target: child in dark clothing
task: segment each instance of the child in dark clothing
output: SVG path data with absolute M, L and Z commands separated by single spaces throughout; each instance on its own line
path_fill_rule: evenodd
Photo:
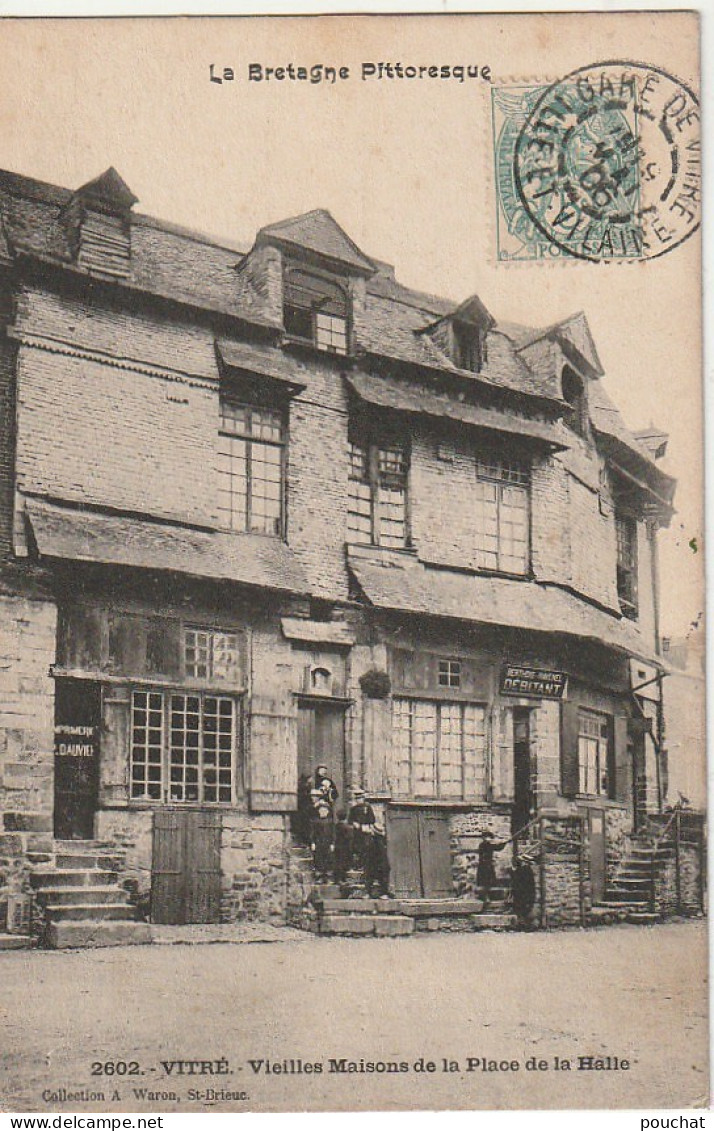
M 347 884 L 349 871 L 352 865 L 353 841 L 353 831 L 351 823 L 347 820 L 347 813 L 343 809 L 337 812 L 337 822 L 335 828 L 334 863 L 334 881 L 342 887 Z

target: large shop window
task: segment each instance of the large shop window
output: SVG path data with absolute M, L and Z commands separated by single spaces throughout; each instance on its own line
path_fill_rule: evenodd
M 349 449 L 350 461 L 349 481 L 348 540 L 357 543 L 371 543 L 391 548 L 404 548 L 408 543 L 407 508 L 408 459 L 405 444 L 390 443 L 384 445 L 352 442 Z
M 631 619 L 636 619 L 638 614 L 637 589 L 637 524 L 635 519 L 628 515 L 616 514 L 615 519 L 617 550 L 617 587 L 619 603 L 623 615 Z
M 237 783 L 236 768 L 240 730 L 240 703 L 231 697 L 160 690 L 134 690 L 132 698 L 132 732 L 130 766 L 131 781 L 130 795 L 133 800 L 168 802 L 229 803 L 234 801 Z
M 486 771 L 486 715 L 484 707 L 467 703 L 442 702 L 395 697 L 393 701 L 391 762 L 390 777 L 393 796 L 453 800 L 485 799 Z
M 588 795 L 609 797 L 612 793 L 612 721 L 610 716 L 597 712 L 581 708 L 578 713 L 578 747 L 579 793 Z
M 284 284 L 284 327 L 286 335 L 294 339 L 311 342 L 319 348 L 336 354 L 345 355 L 348 351 L 348 299 L 346 289 L 333 280 L 301 268 L 291 268 L 286 272 Z
M 475 545 L 477 568 L 512 574 L 524 575 L 529 571 L 530 545 L 530 470 L 526 464 L 503 456 L 476 460 L 475 524 L 476 528 Z
M 218 511 L 226 526 L 232 530 L 280 536 L 283 530 L 284 463 L 284 427 L 281 414 L 271 409 L 240 404 L 225 400 L 221 402 L 218 462 L 219 484 Z

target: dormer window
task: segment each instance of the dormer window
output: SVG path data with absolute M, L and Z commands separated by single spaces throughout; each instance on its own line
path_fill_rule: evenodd
M 483 347 L 481 334 L 477 326 L 455 322 L 453 327 L 454 337 L 454 361 L 458 368 L 477 373 L 481 369 L 483 361 Z
M 61 220 L 66 230 L 73 257 L 78 265 L 90 273 L 111 278 L 127 278 L 131 272 L 131 232 L 130 211 L 137 199 L 116 171 L 111 167 L 105 173 L 84 185 L 73 195 L 61 213 Z
M 587 423 L 588 419 L 586 395 L 583 380 L 574 370 L 567 366 L 562 371 L 562 391 L 564 400 L 568 403 L 572 410 L 568 422 L 572 428 L 578 435 L 583 436 L 587 435 Z
M 311 343 L 319 349 L 346 356 L 349 348 L 349 303 L 347 287 L 326 275 L 301 267 L 291 267 L 285 272 L 283 317 L 286 336 L 293 340 Z

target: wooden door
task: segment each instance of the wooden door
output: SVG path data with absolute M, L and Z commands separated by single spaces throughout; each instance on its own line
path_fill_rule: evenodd
M 590 856 L 590 872 L 592 891 L 592 899 L 595 904 L 604 897 L 606 882 L 606 850 L 605 827 L 605 811 L 601 809 L 588 809 Z
M 94 821 L 98 797 L 99 740 L 101 717 L 101 688 L 98 683 L 80 680 L 58 679 L 55 686 L 54 806 L 54 836 L 60 839 L 92 839 L 94 835 Z
M 309 777 L 312 784 L 316 767 L 321 764 L 325 765 L 339 792 L 341 800 L 340 804 L 344 804 L 345 719 L 343 705 L 331 703 L 321 703 L 313 701 L 301 702 L 298 714 L 298 776 L 305 774 Z
M 405 809 L 396 809 L 388 808 L 387 813 L 387 843 L 390 868 L 390 887 L 396 896 L 411 897 L 421 897 L 422 889 L 418 811 Z
M 167 924 L 212 923 L 220 921 L 220 863 L 221 813 L 208 810 L 161 809 L 154 813 L 153 831 L 151 917 L 153 922 Z
M 443 898 L 453 894 L 448 816 L 437 811 L 409 809 L 389 808 L 387 812 L 387 842 L 390 866 L 390 885 L 396 896 Z
M 420 811 L 419 816 L 419 846 L 421 863 L 422 893 L 425 897 L 446 897 L 453 894 L 450 838 L 448 816 L 438 812 Z

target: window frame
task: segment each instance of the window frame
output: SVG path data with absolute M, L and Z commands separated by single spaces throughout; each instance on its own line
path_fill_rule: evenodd
M 493 483 L 495 490 L 496 553 L 496 565 L 483 564 L 484 556 L 493 552 L 484 548 L 485 530 L 479 528 L 476 513 L 474 517 L 474 556 L 476 568 L 480 572 L 523 578 L 530 577 L 532 568 L 532 462 L 524 455 L 508 456 L 488 449 L 475 454 L 475 478 L 478 483 Z M 515 489 L 523 492 L 525 503 L 525 545 L 523 570 L 515 570 L 504 565 L 505 550 L 503 545 L 502 524 L 503 496 L 506 489 Z M 510 478 L 503 472 L 507 467 L 511 474 L 520 475 L 521 479 Z M 498 467 L 501 474 L 490 474 L 489 469 L 494 470 Z M 475 506 L 475 511 L 480 503 L 477 499 Z
M 310 345 L 322 352 L 338 357 L 349 356 L 351 352 L 352 331 L 351 298 L 348 281 L 302 263 L 292 262 L 285 266 L 283 273 L 283 299 L 282 310 L 284 331 L 287 341 L 304 345 Z M 291 284 L 291 276 L 299 274 L 318 284 L 315 289 L 319 294 L 320 284 L 325 288 L 325 294 L 321 303 L 300 301 L 294 301 L 298 287 Z M 320 327 L 319 320 L 321 316 L 336 320 L 343 324 L 344 334 L 344 349 L 333 348 L 323 340 L 326 327 Z M 311 331 L 309 336 L 289 328 L 288 323 L 298 314 L 309 316 Z M 340 299 L 345 313 L 337 313 L 333 310 L 326 311 L 320 307 L 339 305 Z M 330 336 L 334 333 L 334 327 L 329 327 Z
M 437 657 L 437 687 L 453 690 L 461 690 L 463 669 L 462 661 L 460 659 L 451 657 Z
M 465 699 L 435 698 L 398 694 L 392 698 L 389 756 L 390 774 L 394 772 L 395 735 L 399 732 L 396 723 L 396 712 L 402 704 L 408 706 L 409 728 L 409 788 L 407 793 L 395 790 L 394 782 L 390 782 L 393 799 L 411 799 L 433 804 L 473 804 L 486 801 L 488 796 L 488 755 L 490 743 L 490 718 L 487 704 L 481 701 Z M 419 706 L 427 705 L 434 709 L 435 735 L 433 778 L 435 792 L 429 794 L 418 792 L 415 787 L 414 732 L 415 713 Z M 461 763 L 461 789 L 458 795 L 442 791 L 442 762 L 441 758 L 443 727 L 443 712 L 457 709 L 460 719 Z M 466 788 L 467 766 L 465 737 L 467 733 L 465 723 L 468 709 L 480 713 L 482 732 L 475 731 L 482 739 L 482 759 L 481 792 L 468 793 Z M 474 781 L 479 782 L 479 777 L 474 774 Z
M 614 800 L 614 759 L 612 715 L 590 707 L 578 706 L 578 717 L 577 759 L 578 769 L 578 796 L 610 800 Z M 597 788 L 594 790 L 585 788 L 589 783 L 583 775 L 583 768 L 590 764 L 583 759 L 581 743 L 585 740 L 597 742 L 595 771 Z M 600 728 L 599 734 L 584 734 L 583 725 L 586 719 L 597 720 Z M 606 783 L 603 788 L 603 775 Z
M 237 805 L 245 796 L 245 694 L 203 688 L 160 685 L 132 685 L 130 689 L 127 773 L 127 799 L 130 807 L 180 806 L 194 808 L 226 808 Z M 172 766 L 171 719 L 174 697 L 199 700 L 200 722 L 197 769 L 198 798 L 178 799 L 171 796 L 172 787 L 171 774 Z M 205 800 L 206 783 L 204 773 L 213 767 L 204 763 L 205 743 L 205 700 L 211 698 L 231 703 L 230 799 Z M 151 764 L 148 758 L 149 742 L 145 743 L 147 758 L 140 761 L 135 759 L 135 731 L 142 729 L 135 724 L 136 697 L 140 695 L 146 696 L 147 722 L 143 729 L 147 731 L 160 729 L 160 760 L 152 764 L 159 766 L 159 797 L 152 797 L 145 791 L 141 794 L 134 794 L 134 766 L 143 764 L 147 770 L 144 785 L 148 784 L 148 769 Z M 153 694 L 161 699 L 161 728 L 148 727 L 148 713 L 150 709 L 150 698 Z M 217 743 L 215 773 L 220 774 L 220 749 Z M 216 779 L 215 787 L 218 795 L 221 783 Z
M 484 360 L 483 335 L 481 328 L 471 323 L 455 320 L 452 325 L 454 348 L 454 362 L 458 368 L 468 372 L 479 373 L 483 367 Z
M 228 521 L 222 528 L 234 533 L 245 533 L 284 540 L 286 532 L 286 503 L 288 428 L 287 411 L 281 406 L 246 401 L 236 396 L 221 394 L 219 408 L 218 495 L 228 494 L 231 501 Z M 277 519 L 278 529 L 274 531 L 254 529 L 252 525 L 254 508 L 253 489 L 254 478 L 253 473 L 254 454 L 253 448 L 257 443 L 279 450 L 279 501 L 280 513 Z M 221 485 L 226 478 L 232 480 L 241 477 L 222 470 L 220 465 L 223 460 L 233 460 L 238 457 L 220 451 L 220 438 L 242 441 L 245 446 L 245 493 L 244 526 L 233 525 L 233 517 L 236 512 L 232 487 L 226 492 Z M 266 413 L 272 416 L 279 429 L 279 440 L 253 433 L 253 413 Z M 244 410 L 246 414 L 246 429 L 242 431 L 230 430 L 225 427 L 226 415 L 223 411 L 225 407 Z M 217 511 L 222 521 L 227 512 L 218 499 Z
M 616 507 L 614 513 L 615 540 L 616 546 L 616 583 L 618 603 L 623 616 L 631 620 L 637 620 L 639 616 L 638 574 L 639 570 L 638 545 L 639 537 L 637 517 L 628 511 Z M 620 535 L 620 530 L 627 530 L 626 538 L 629 550 L 629 563 L 623 563 L 622 550 L 623 540 Z
M 349 445 L 347 537 L 348 544 L 381 546 L 393 550 L 404 550 L 411 548 L 410 505 L 410 474 L 411 466 L 409 437 L 397 434 L 367 435 L 350 432 L 348 441 Z M 384 539 L 387 533 L 382 527 L 388 513 L 384 495 L 389 489 L 385 482 L 390 476 L 400 477 L 403 494 L 403 539 L 398 546 Z M 368 487 L 370 496 L 370 529 L 369 542 L 355 541 L 352 530 L 351 521 L 353 515 L 360 517 L 352 505 L 356 498 L 352 492 L 352 483 Z M 403 465 L 401 472 L 388 471 L 381 465 L 382 455 L 399 452 Z M 364 472 L 360 479 L 353 474 L 354 462 L 353 457 L 355 450 L 362 452 Z
M 221 677 L 217 675 L 215 665 L 216 637 L 233 638 L 235 656 L 236 676 L 240 675 L 244 667 L 245 630 L 237 627 L 228 628 L 189 622 L 181 622 L 181 668 L 184 680 L 192 689 L 197 686 L 203 689 L 210 687 L 214 689 L 220 688 L 222 694 L 229 690 L 232 694 L 237 688 L 242 689 L 237 679 L 234 683 L 221 683 Z M 187 656 L 190 646 L 187 638 L 189 633 L 207 635 L 209 639 L 208 644 L 208 655 L 207 674 L 203 676 L 190 672 Z M 195 643 L 193 647 L 198 650 L 199 644 Z

